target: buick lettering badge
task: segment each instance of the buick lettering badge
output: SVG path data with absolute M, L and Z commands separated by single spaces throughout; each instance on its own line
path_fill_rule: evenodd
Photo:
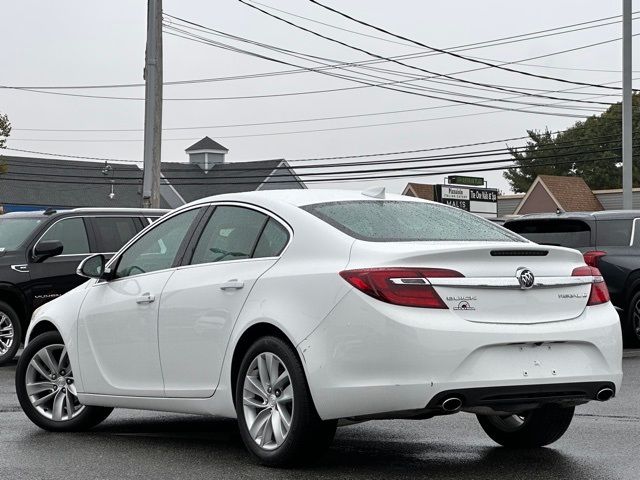
M 529 289 L 533 287 L 535 280 L 534 275 L 530 269 L 523 267 L 519 267 L 516 272 L 516 277 L 519 283 L 521 289 Z

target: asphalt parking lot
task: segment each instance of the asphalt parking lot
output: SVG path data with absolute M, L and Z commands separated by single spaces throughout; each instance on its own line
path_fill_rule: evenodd
M 182 479 L 220 478 L 227 479 L 270 478 L 339 478 L 520 479 L 639 479 L 640 462 L 640 351 L 628 351 L 625 355 L 623 388 L 618 397 L 607 403 L 593 403 L 580 407 L 567 434 L 552 447 L 529 451 L 509 451 L 495 446 L 484 434 L 472 415 L 461 414 L 424 421 L 378 421 L 340 428 L 330 451 L 315 464 L 303 469 L 278 471 L 262 467 L 252 462 L 243 447 L 234 421 L 196 416 L 117 410 L 100 426 L 88 433 L 55 434 L 42 431 L 30 423 L 19 408 L 13 382 L 15 363 L 0 368 L 0 478 L 5 479 Z

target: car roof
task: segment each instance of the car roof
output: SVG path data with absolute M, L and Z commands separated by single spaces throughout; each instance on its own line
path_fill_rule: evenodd
M 349 190 L 343 189 L 287 189 L 285 190 L 267 190 L 235 193 L 219 195 L 203 198 L 191 203 L 193 204 L 206 203 L 214 201 L 244 201 L 250 203 L 260 204 L 264 202 L 274 202 L 284 203 L 296 206 L 301 206 L 320 203 L 344 201 L 374 201 L 387 200 L 406 201 L 429 202 L 418 198 L 396 194 L 385 193 L 383 198 L 378 198 L 364 194 L 368 191 Z
M 605 210 L 607 211 L 585 212 L 573 212 L 549 213 L 527 214 L 517 218 L 508 219 L 507 223 L 535 220 L 553 220 L 557 219 L 580 220 L 602 220 L 625 219 L 629 219 L 640 218 L 640 210 Z
M 91 208 L 59 209 L 59 210 L 54 209 L 30 211 L 10 212 L 3 214 L 0 218 L 6 217 L 9 218 L 39 218 L 44 217 L 48 218 L 71 214 L 85 214 L 89 213 L 98 214 L 137 214 L 145 216 L 162 216 L 170 210 L 164 209 L 123 208 L 107 208 L 93 207 Z

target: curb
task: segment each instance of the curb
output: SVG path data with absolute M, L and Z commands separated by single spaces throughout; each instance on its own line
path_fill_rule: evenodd
M 625 349 L 623 352 L 623 358 L 640 358 L 640 349 Z

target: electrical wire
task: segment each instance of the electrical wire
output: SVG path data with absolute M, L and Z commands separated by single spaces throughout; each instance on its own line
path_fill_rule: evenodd
M 368 176 L 362 177 L 343 177 L 306 179 L 304 183 L 337 183 L 353 181 L 386 180 L 411 177 L 423 177 L 439 175 L 446 175 L 476 172 L 509 170 L 523 168 L 517 165 L 511 166 L 507 166 L 476 168 L 464 170 L 456 169 L 447 171 L 402 173 L 398 175 Z M 620 161 L 623 157 L 617 156 L 607 158 L 566 161 L 543 162 L 536 165 L 538 167 L 544 166 L 573 165 L 579 165 L 585 163 L 597 163 L 605 161 Z M 223 185 L 254 185 L 260 182 L 254 181 L 249 181 L 231 182 L 225 179 L 221 182 L 197 182 L 181 183 L 174 181 L 170 183 L 174 185 L 198 185 L 213 186 L 218 184 Z M 105 185 L 105 182 L 95 182 L 87 181 L 85 176 L 85 181 L 79 182 L 60 180 L 55 182 L 61 184 Z M 23 179 L 13 178 L 12 181 L 18 181 L 34 183 L 50 183 L 50 180 L 36 179 Z M 300 183 L 298 180 L 279 180 L 277 184 Z M 140 181 L 133 183 L 127 183 L 119 182 L 116 186 L 136 185 L 140 185 Z M 440 168 L 447 168 L 450 166 L 443 166 Z
M 477 42 L 454 46 L 445 49 L 451 51 L 466 51 L 513 43 L 511 40 L 523 41 L 531 40 L 527 37 L 587 25 L 592 26 L 586 28 L 596 28 L 612 24 L 590 25 L 600 22 L 622 17 L 617 15 L 553 28 Z M 197 79 L 191 79 L 163 82 L 165 86 L 212 82 L 245 79 L 276 75 L 302 73 L 307 72 L 303 68 L 292 71 L 269 72 L 258 74 Z M 144 87 L 145 83 L 117 83 L 115 84 L 71 85 L 63 85 L 53 86 L 49 85 L 27 86 L 17 86 L 21 88 L 46 90 L 79 89 L 103 89 Z M 421 58 L 425 56 L 440 55 L 439 52 L 429 52 L 400 55 L 393 58 Z M 258 2 L 253 2 L 277 11 L 335 28 L 341 28 L 290 13 Z M 409 46 L 413 45 L 373 36 L 347 29 L 341 29 L 347 31 L 393 43 L 400 43 Z M 380 60 L 367 60 L 359 62 L 350 62 L 354 64 L 369 64 L 380 63 Z M 544 38 L 549 35 L 541 35 L 530 39 Z M 559 32 L 556 34 L 570 33 L 578 30 L 570 30 L 566 32 Z M 163 16 L 169 17 L 173 16 L 163 12 Z M 607 41 L 611 42 L 621 40 L 617 38 Z M 633 11 L 632 16 L 640 12 L 640 11 Z M 538 67 L 553 68 L 541 65 Z
M 452 75 L 439 73 L 419 67 L 405 63 L 389 57 L 382 56 L 359 47 L 356 47 L 347 43 L 324 35 L 272 14 L 266 11 L 248 3 L 244 0 L 238 0 L 238 1 L 272 17 L 311 34 L 368 55 L 375 58 L 395 63 L 404 67 L 414 69 L 435 76 L 436 78 L 443 77 L 454 81 L 471 85 L 484 87 L 503 92 L 538 98 L 557 100 L 580 102 L 581 101 L 554 96 L 531 93 L 515 89 L 496 86 L 496 85 L 459 78 Z M 177 17 L 181 21 L 219 34 L 224 33 L 197 23 Z M 264 47 L 264 44 L 239 37 L 234 38 Z M 291 50 L 277 48 L 278 51 L 300 55 L 300 52 L 295 52 Z M 585 101 L 585 103 L 593 103 L 602 104 L 602 102 L 597 102 Z M 273 46 L 267 46 L 273 48 Z
M 335 156 L 315 157 L 308 157 L 289 160 L 293 162 L 326 160 L 345 159 L 374 157 L 379 156 L 387 156 L 432 151 L 437 151 L 462 148 L 521 140 L 530 138 L 528 135 L 527 136 L 513 137 L 501 139 L 461 144 L 408 150 L 384 152 L 376 152 L 365 154 Z M 108 162 L 129 163 L 142 163 L 141 160 L 86 156 L 47 152 L 24 149 L 5 147 L 6 150 L 39 155 L 54 156 L 75 159 L 104 161 Z M 547 132 L 552 135 L 561 135 L 570 130 L 585 128 L 585 125 L 577 125 L 565 130 Z M 603 137 L 592 137 L 593 139 L 604 138 L 612 138 L 609 136 Z
M 442 156 L 427 158 L 422 157 L 405 159 L 394 162 L 394 166 L 384 161 L 376 162 L 371 162 L 365 165 L 360 163 L 355 165 L 362 167 L 381 163 L 391 168 L 369 168 L 354 170 L 350 170 L 311 172 L 305 173 L 295 172 L 306 181 L 310 177 L 322 177 L 330 175 L 342 175 L 397 172 L 402 171 L 417 171 L 425 169 L 460 167 L 483 165 L 517 161 L 513 158 L 505 158 L 485 160 L 474 160 L 470 162 L 464 162 L 455 164 L 413 165 L 415 162 L 422 162 L 448 161 L 509 154 L 514 155 L 514 149 L 505 152 L 501 148 L 500 151 L 486 151 L 475 154 L 466 154 L 453 157 Z M 221 178 L 214 178 L 210 180 L 219 180 L 224 183 L 229 180 L 240 179 L 247 180 L 251 178 L 264 179 L 265 175 L 246 175 L 246 172 L 267 170 L 271 172 L 282 169 L 275 168 L 253 167 L 237 169 L 227 167 L 223 172 L 241 172 L 234 175 L 227 175 Z M 539 155 L 540 150 L 534 152 L 533 158 L 540 160 L 563 158 L 569 156 L 586 155 L 596 153 L 603 153 L 621 150 L 619 146 L 612 147 L 548 155 Z M 173 184 L 192 184 L 191 180 L 197 181 L 195 184 L 211 184 L 211 181 L 202 183 L 202 176 L 182 176 L 174 177 L 165 174 L 164 179 L 168 180 Z M 140 180 L 142 172 L 139 177 L 111 175 L 107 177 L 109 181 L 114 180 L 123 181 Z M 269 179 L 291 178 L 292 168 L 283 168 L 287 171 L 282 175 L 269 173 Z M 43 177 L 41 172 L 16 172 L 11 174 L 11 178 L 20 178 L 15 175 Z M 87 178 L 86 175 L 73 175 L 65 172 L 64 174 L 48 174 L 47 177 L 77 178 Z M 316 169 L 354 166 L 346 164 L 336 165 L 312 166 L 305 167 Z M 413 163 L 407 166 L 395 166 L 398 163 Z M 564 148 L 576 148 L 575 145 Z M 548 150 L 557 150 L 557 146 Z M 525 153 L 533 153 L 529 151 Z
M 325 9 L 357 23 L 376 30 L 399 39 L 409 42 L 418 46 L 463 60 L 484 65 L 488 67 L 503 70 L 508 72 L 536 78 L 571 84 L 612 89 L 619 89 L 619 87 L 601 86 L 589 83 L 569 80 L 562 78 L 536 74 L 507 67 L 476 59 L 450 51 L 431 46 L 407 37 L 392 32 L 388 30 L 361 20 L 322 3 L 317 0 L 308 0 L 308 1 Z M 237 0 L 242 3 L 247 4 L 244 0 Z
M 501 155 L 511 155 L 530 152 L 530 147 L 526 145 L 519 147 L 511 147 L 483 150 L 479 150 L 428 156 L 409 157 L 381 160 L 372 160 L 365 162 L 345 162 L 326 164 L 304 165 L 277 167 L 271 167 L 271 171 L 282 170 L 289 171 L 292 167 L 297 170 L 306 169 L 315 169 L 354 166 L 387 165 L 403 163 L 428 162 L 432 161 L 465 159 Z M 565 142 L 559 142 L 549 145 L 544 145 L 536 148 L 536 153 L 543 153 L 549 150 L 555 151 L 564 149 L 581 148 L 592 146 L 604 146 L 604 144 L 620 141 L 620 135 L 609 135 L 598 137 L 591 137 L 591 140 L 599 140 L 594 142 L 576 145 L 575 141 Z M 9 159 L 3 162 L 8 165 L 21 166 L 35 166 L 45 168 L 50 162 L 46 161 L 42 162 L 32 159 L 28 159 L 17 161 Z M 233 162 L 226 166 L 232 168 L 225 168 L 225 172 L 234 171 L 246 172 L 251 171 L 264 171 L 266 167 L 249 167 L 233 168 Z M 87 170 L 95 167 L 82 166 L 74 167 L 69 165 L 69 169 Z M 162 171 L 184 171 L 180 168 L 162 167 Z M 595 152 L 581 150 L 582 154 Z M 47 168 L 59 168 L 59 166 L 50 166 Z M 475 144 L 485 144 L 488 142 L 478 142 Z M 421 150 L 415 150 L 407 152 L 418 152 Z M 530 137 L 517 137 L 521 139 Z M 241 162 L 246 164 L 252 162 Z M 615 149 L 620 147 L 611 147 Z
M 347 32 L 361 36 L 399 45 L 417 47 L 411 43 L 396 41 L 388 38 L 372 35 L 341 27 L 300 15 L 259 2 L 255 0 L 250 0 L 254 3 L 262 6 L 268 9 L 276 11 L 291 16 L 302 19 L 334 29 Z M 614 15 L 616 16 L 604 17 L 599 19 L 587 21 L 569 25 L 536 31 L 525 34 L 520 34 L 502 38 L 505 39 L 518 39 L 522 37 L 545 33 L 555 32 L 558 30 L 562 30 L 574 27 L 581 27 L 585 25 L 590 25 L 589 27 L 580 28 L 566 32 L 560 32 L 552 34 L 555 35 L 616 24 L 621 23 L 621 20 L 618 20 L 600 25 L 591 25 L 596 23 L 616 19 L 620 19 L 622 15 Z M 164 16 L 173 17 L 165 13 Z M 490 43 L 490 40 L 485 43 Z

